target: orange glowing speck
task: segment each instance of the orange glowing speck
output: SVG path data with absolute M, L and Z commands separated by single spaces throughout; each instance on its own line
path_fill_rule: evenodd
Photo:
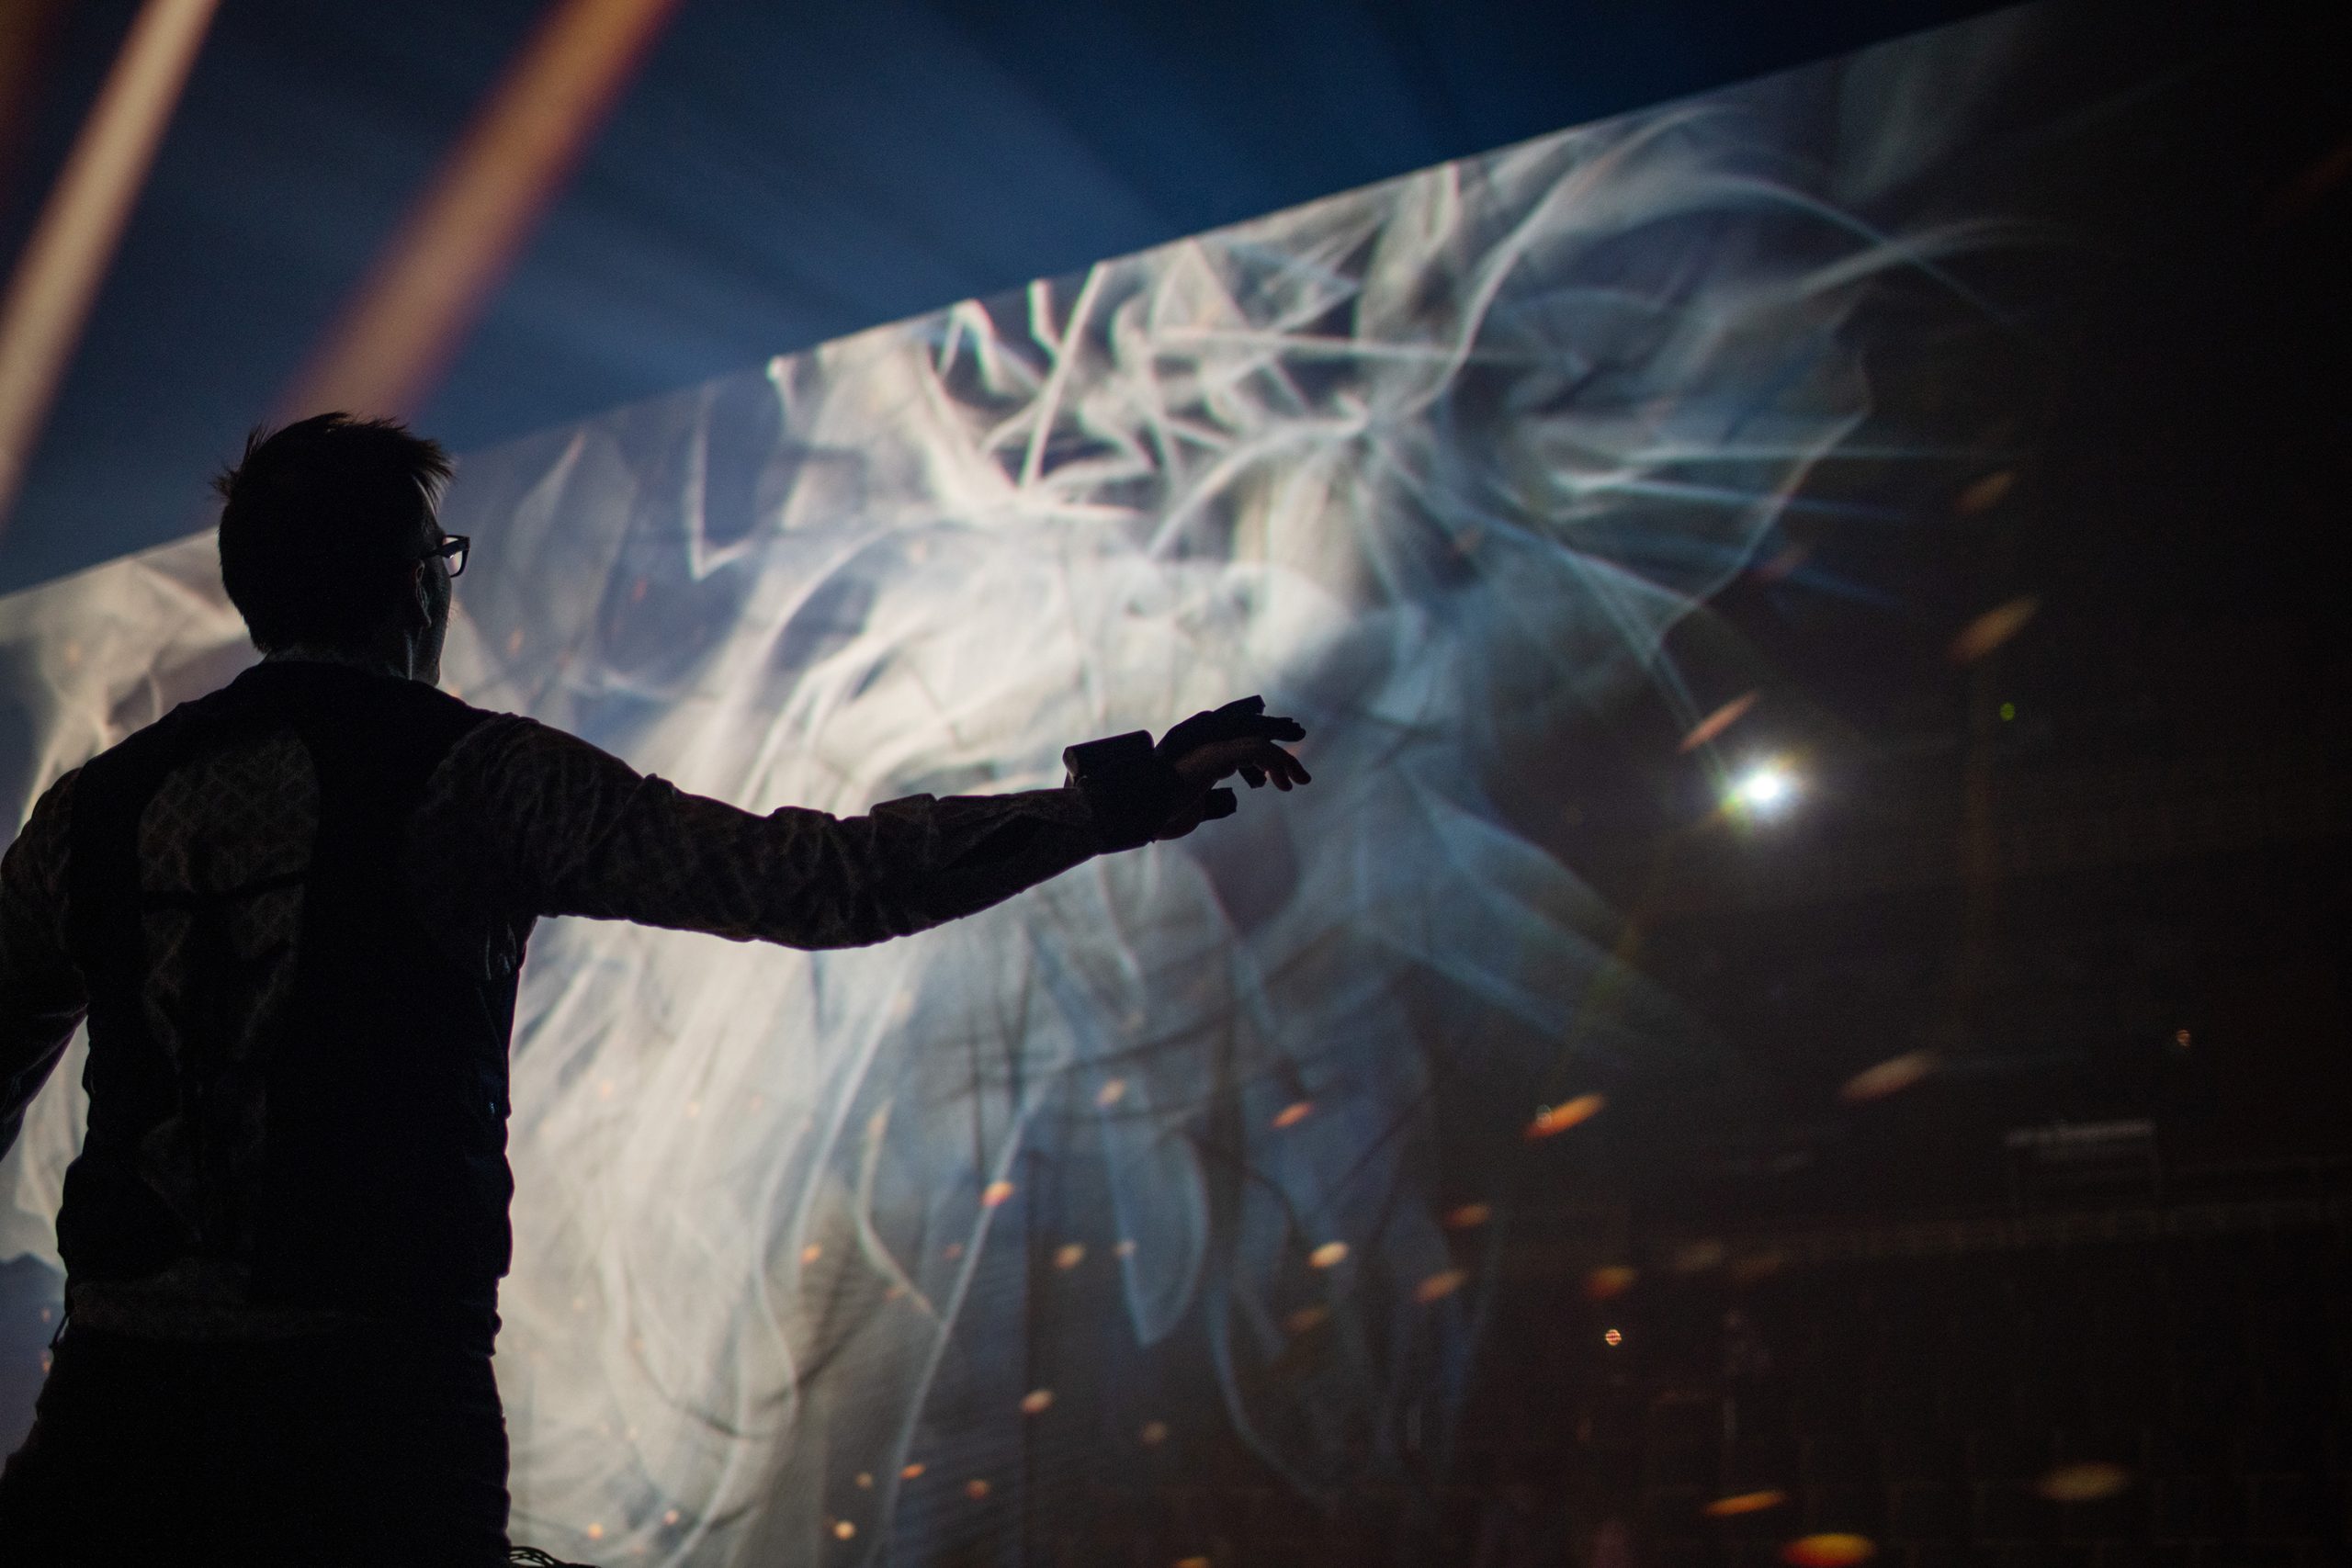
M 1606 1344 L 1613 1348 L 1622 1344 L 1623 1337 L 1620 1330 L 1614 1327 L 1606 1329 L 1602 1337 Z
M 587 1526 L 585 1533 L 588 1539 L 594 1540 L 602 1539 L 605 1532 L 604 1526 L 599 1522 L 593 1522 Z
M 845 1518 L 834 1523 L 832 1533 L 839 1539 L 846 1540 L 854 1537 L 856 1532 L 854 1524 Z
M 860 1472 L 854 1478 L 854 1484 L 860 1489 L 871 1489 L 874 1483 L 874 1476 L 869 1472 Z
M 1433 1303 L 1455 1292 L 1467 1278 L 1462 1269 L 1449 1269 L 1432 1275 L 1421 1280 L 1415 1289 L 1415 1299 L 1423 1304 Z
M 1083 1244 L 1072 1242 L 1062 1246 L 1057 1251 L 1054 1258 L 1055 1268 L 1065 1271 L 1076 1268 L 1084 1258 L 1087 1249 Z
M 2059 1503 L 2095 1502 L 2119 1495 L 2131 1484 L 2130 1473 L 2123 1466 L 2107 1461 L 2085 1461 L 2061 1465 L 2045 1474 L 2035 1486 L 2041 1496 Z
M 1632 1266 L 1620 1264 L 1597 1267 L 1589 1271 L 1584 1280 L 1584 1292 L 1589 1300 L 1599 1301 L 1613 1299 L 1623 1294 L 1633 1287 L 1638 1279 L 1638 1270 Z
M 1116 1104 L 1124 1096 L 1126 1090 L 1126 1085 L 1124 1079 L 1113 1078 L 1108 1080 L 1100 1088 L 1095 1098 L 1098 1107 L 1107 1109 Z
M 1557 1105 L 1543 1107 L 1525 1131 L 1525 1137 L 1532 1141 L 1557 1134 L 1589 1120 L 1602 1110 L 1606 1103 L 1605 1097 L 1597 1093 L 1587 1093 Z
M 2020 596 L 2006 602 L 1974 619 L 1955 638 L 1948 652 L 1951 663 L 1964 665 L 1986 656 L 2018 633 L 2039 610 L 2039 601 L 2031 596 Z
M 682 1516 L 677 1508 L 672 1508 L 665 1511 L 662 1517 L 662 1524 L 673 1527 L 679 1523 Z
M 1990 510 L 2005 499 L 2014 486 L 2016 476 L 2014 470 L 2002 469 L 1984 475 L 1963 489 L 1954 500 L 1954 512 L 1962 516 L 1975 515 Z
M 1334 1267 L 1347 1258 L 1350 1249 L 1344 1242 L 1330 1241 L 1317 1247 L 1309 1254 L 1309 1261 L 1312 1267 L 1320 1269 Z
M 1866 1537 L 1849 1533 L 1823 1533 L 1806 1536 L 1791 1541 L 1781 1551 L 1782 1560 L 1795 1568 L 1846 1568 L 1867 1561 L 1877 1554 L 1875 1543 Z
M 1701 1239 L 1684 1243 L 1676 1247 L 1671 1258 L 1671 1264 L 1676 1272 L 1688 1275 L 1701 1273 L 1721 1266 L 1724 1259 L 1726 1250 L 1721 1240 Z
M 1145 1424 L 1139 1430 L 1139 1440 L 1147 1446 L 1157 1446 L 1165 1441 L 1170 1432 L 1165 1422 L 1155 1420 Z
M 1759 693 L 1751 691 L 1732 699 L 1711 712 L 1683 736 L 1676 750 L 1686 754 L 1719 737 L 1748 711 L 1758 699 Z
M 1729 1517 L 1764 1511 L 1776 1507 L 1786 1502 L 1786 1493 L 1776 1489 L 1765 1489 L 1722 1497 L 1706 1505 L 1704 1512 L 1710 1517 Z
M 998 1179 L 989 1184 L 982 1193 L 981 1201 L 985 1207 L 993 1208 L 1001 1205 L 1012 1197 L 1016 1190 L 1014 1184 L 1007 1180 Z
M 1115 1256 L 1123 1259 L 1133 1257 L 1136 1250 L 1136 1243 L 1132 1239 L 1121 1239 L 1114 1248 Z
M 803 1265 L 808 1265 L 819 1261 L 822 1255 L 821 1244 L 812 1243 L 805 1246 L 800 1254 L 800 1260 Z
M 926 1465 L 918 1461 L 909 1463 L 903 1467 L 900 1472 L 902 1479 L 909 1480 L 916 1479 L 925 1472 Z
M 1444 1216 L 1444 1224 L 1451 1229 L 1469 1229 L 1483 1225 L 1490 1220 L 1492 1213 L 1490 1205 L 1483 1202 L 1472 1202 L 1457 1206 Z
M 1852 1104 L 1883 1099 L 1916 1085 L 1932 1074 L 1939 1064 L 1934 1053 L 1926 1051 L 1911 1051 L 1877 1064 L 1849 1078 L 1840 1089 L 1840 1098 Z
M 1303 1334 L 1319 1326 L 1330 1317 L 1329 1309 L 1317 1305 L 1305 1307 L 1292 1313 L 1284 1320 L 1284 1328 L 1293 1335 Z
M 1305 1120 L 1313 1112 L 1314 1107 L 1312 1101 L 1302 1100 L 1289 1104 L 1272 1119 L 1272 1125 L 1276 1130 L 1286 1129 Z
M 1019 1406 L 1024 1415 L 1040 1415 L 1053 1404 L 1055 1396 L 1050 1389 L 1040 1388 L 1025 1394 Z
M 991 1491 L 990 1483 L 983 1478 L 975 1478 L 967 1482 L 964 1489 L 967 1498 L 977 1501 L 986 1498 Z

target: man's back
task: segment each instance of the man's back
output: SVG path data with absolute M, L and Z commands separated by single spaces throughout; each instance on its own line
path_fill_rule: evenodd
M 1080 791 L 894 802 L 860 819 L 786 809 L 761 818 L 680 792 L 558 730 L 469 708 L 422 683 L 332 662 L 274 659 L 60 781 L 38 806 L 0 876 L 0 948 L 13 995 L 34 1006 L 0 1020 L 1 1136 L 6 1134 L 86 1004 L 92 1008 L 92 1140 L 70 1181 L 61 1233 L 77 1321 L 146 1334 L 266 1334 L 348 1314 L 406 1315 L 426 1303 L 483 1304 L 504 1262 L 504 1050 L 515 968 L 538 915 L 582 913 L 815 948 L 872 942 L 982 908 L 1093 854 L 1100 843 Z M 320 1198 L 299 1250 L 339 1258 L 344 1279 L 275 1271 L 253 1252 L 274 1159 L 311 1186 L 367 1171 L 332 1226 Z M 321 1145 L 288 1162 L 272 1150 Z
M 435 940 L 405 859 L 413 807 L 455 744 L 491 717 L 424 685 L 334 663 L 286 660 L 253 669 L 228 688 L 184 707 L 84 767 L 71 792 L 63 943 L 90 996 L 92 1113 L 83 1152 L 68 1174 L 58 1234 L 78 1314 L 149 1333 L 159 1285 L 185 1280 L 223 1308 L 250 1307 L 253 1331 L 309 1317 L 464 1314 L 486 1324 L 506 1261 L 505 1058 L 514 971 L 468 964 Z

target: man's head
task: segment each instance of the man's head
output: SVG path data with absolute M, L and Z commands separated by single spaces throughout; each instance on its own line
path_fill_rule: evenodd
M 297 646 L 362 655 L 406 650 L 420 678 L 435 680 L 449 603 L 448 573 L 429 553 L 443 539 L 435 507 L 453 468 L 442 446 L 391 420 L 356 420 L 337 412 L 320 415 L 273 431 L 257 427 L 249 437 L 242 459 L 213 480 L 224 502 L 218 536 L 224 583 L 256 647 L 266 653 Z

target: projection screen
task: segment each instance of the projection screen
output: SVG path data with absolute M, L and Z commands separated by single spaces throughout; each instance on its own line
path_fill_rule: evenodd
M 498 1360 L 515 1448 L 516 1539 L 593 1562 L 1018 1561 L 1019 1510 L 1054 1442 L 1144 1450 L 1210 1425 L 1237 1433 L 1286 1483 L 1320 1496 L 1442 1470 L 1537 1097 L 1589 1064 L 1678 1070 L 1717 1047 L 1618 952 L 1616 913 L 1498 801 L 1519 780 L 1574 767 L 1564 737 L 1634 704 L 1700 717 L 1661 643 L 1756 555 L 1824 459 L 1900 465 L 1917 453 L 1852 445 L 1873 413 L 1875 366 L 1856 313 L 1894 279 L 1931 325 L 2003 330 L 1946 264 L 2033 235 L 1999 200 L 1928 199 L 2030 22 L 2009 15 L 1420 172 L 843 340 L 464 459 L 443 520 L 476 542 L 458 595 L 446 684 L 469 701 L 558 724 L 683 786 L 763 810 L 787 804 L 852 814 L 898 795 L 1013 790 L 1059 783 L 1061 748 L 1256 692 L 1308 725 L 1315 784 L 1176 842 L 1096 862 L 976 919 L 876 949 L 809 954 L 596 922 L 542 924 L 529 955 L 514 1056 L 517 1247 Z M 201 535 L 0 602 L 21 815 L 57 775 L 251 660 Z M 0 1176 L 0 1254 L 54 1258 L 51 1219 L 83 1117 L 78 1044 Z M 1186 1346 L 1208 1376 L 1128 1387 L 1118 1370 L 1156 1346 Z M 1481 1138 L 1442 1137 L 1463 1083 L 1516 1111 Z M 1082 1405 L 1093 1425 L 1049 1441 L 1050 1421 Z M 1283 1359 L 1306 1324 L 1317 1358 Z

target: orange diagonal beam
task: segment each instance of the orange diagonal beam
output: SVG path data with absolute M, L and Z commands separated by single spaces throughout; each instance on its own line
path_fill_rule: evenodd
M 84 325 L 216 8 L 217 0 L 148 0 L 134 23 L 33 228 L 0 309 L 0 525 L 4 525 Z
M 445 369 L 676 6 L 678 0 L 558 0 L 364 283 L 355 303 L 284 400 L 281 412 L 297 416 L 336 407 L 376 415 L 413 412 Z

